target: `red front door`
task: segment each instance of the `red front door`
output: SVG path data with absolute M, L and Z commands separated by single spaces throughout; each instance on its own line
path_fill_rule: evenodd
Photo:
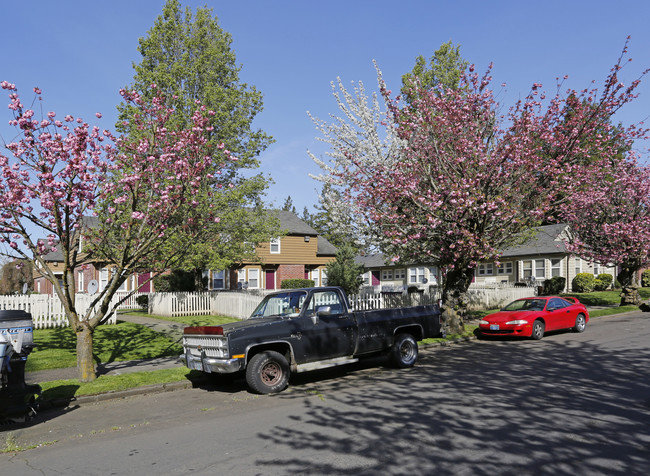
M 270 290 L 275 289 L 275 270 L 266 270 L 265 272 L 266 276 L 265 283 L 265 288 Z

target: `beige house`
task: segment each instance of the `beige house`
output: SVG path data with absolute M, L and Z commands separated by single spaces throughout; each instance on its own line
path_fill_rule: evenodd
M 596 276 L 603 273 L 610 274 L 615 279 L 617 273 L 615 267 L 587 261 L 576 256 L 567 251 L 564 240 L 567 236 L 569 225 L 563 224 L 536 227 L 531 237 L 522 244 L 505 250 L 498 263 L 494 262 L 481 262 L 475 270 L 474 284 L 478 286 L 527 284 L 525 285 L 542 285 L 545 280 L 558 276 L 566 278 L 565 292 L 570 291 L 573 278 L 579 273 L 590 273 Z
M 357 256 L 354 261 L 358 264 L 362 264 L 366 269 L 362 277 L 364 281 L 363 288 L 367 290 L 373 290 L 374 292 L 391 293 L 401 293 L 410 289 L 426 290 L 431 286 L 437 286 L 440 282 L 440 274 L 437 267 L 428 265 L 420 265 L 416 264 L 410 265 L 396 264 L 386 260 L 385 254 L 380 253 L 369 255 Z

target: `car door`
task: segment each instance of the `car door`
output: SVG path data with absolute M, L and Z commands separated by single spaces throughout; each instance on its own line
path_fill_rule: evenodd
M 335 290 L 314 291 L 310 300 L 304 312 L 302 330 L 302 343 L 304 355 L 307 362 L 322 360 L 352 355 L 356 344 L 357 327 L 352 313 L 347 312 L 347 307 L 342 300 L 342 296 Z M 328 308 L 329 312 L 319 312 Z
M 572 326 L 575 319 L 575 312 L 572 312 L 572 307 L 568 301 L 560 298 L 551 298 L 547 305 L 547 320 L 546 329 L 549 330 L 564 329 Z

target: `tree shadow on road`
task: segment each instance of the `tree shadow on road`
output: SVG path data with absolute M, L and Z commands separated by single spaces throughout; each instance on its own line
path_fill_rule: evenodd
M 292 391 L 279 395 L 307 408 L 306 414 L 259 436 L 272 443 L 278 456 L 261 455 L 257 463 L 271 472 L 355 475 L 469 474 L 476 475 L 511 474 L 650 474 L 650 349 L 609 352 L 583 340 L 576 334 L 568 340 L 549 336 L 540 342 L 500 340 L 432 349 L 423 353 L 415 368 L 400 371 L 384 368 L 356 367 L 334 371 L 338 378 L 327 381 L 327 373 L 292 379 Z

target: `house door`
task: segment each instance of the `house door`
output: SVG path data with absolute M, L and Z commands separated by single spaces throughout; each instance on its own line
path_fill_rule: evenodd
M 274 270 L 266 270 L 265 273 L 265 289 L 271 290 L 276 289 L 275 284 L 275 279 L 276 271 Z
M 150 277 L 150 273 L 147 273 L 143 274 L 139 274 L 138 277 L 138 287 L 139 287 L 138 291 L 144 293 L 149 293 L 151 289 L 151 282 L 149 281 L 145 283 Z

